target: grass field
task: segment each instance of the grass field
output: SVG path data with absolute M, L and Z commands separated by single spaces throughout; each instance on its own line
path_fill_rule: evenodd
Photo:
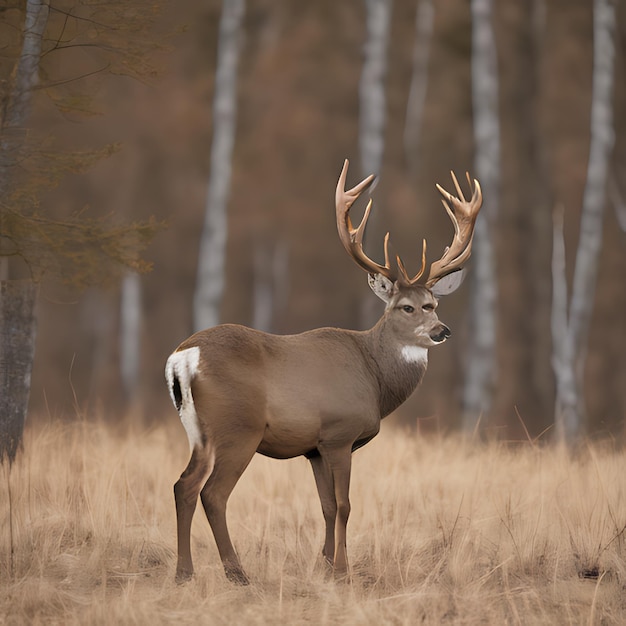
M 32 426 L 26 431 L 25 450 L 9 473 L 0 469 L 0 624 L 375 624 L 626 624 L 626 452 L 589 444 L 575 460 L 555 448 L 494 444 L 475 446 L 456 438 L 425 438 L 384 427 L 380 437 L 355 454 L 351 498 L 353 506 L 348 531 L 352 583 L 334 583 L 320 559 L 323 522 L 310 468 L 304 458 L 285 462 L 256 457 L 233 493 L 229 506 L 230 533 L 253 584 L 242 589 L 225 580 L 210 530 L 200 506 L 195 515 L 192 540 L 196 577 L 184 586 L 175 585 L 175 520 L 172 486 L 188 460 L 187 440 L 181 426 L 172 419 L 172 426 L 120 435 L 100 424 L 84 422 Z

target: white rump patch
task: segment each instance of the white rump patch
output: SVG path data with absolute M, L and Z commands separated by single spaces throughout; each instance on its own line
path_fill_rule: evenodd
M 425 348 L 417 346 L 408 345 L 401 348 L 401 355 L 404 360 L 409 363 L 417 363 L 425 365 L 427 364 L 428 356 L 428 350 Z
M 174 380 L 177 379 L 180 387 L 181 397 L 181 405 L 178 409 L 180 418 L 188 437 L 191 450 L 202 445 L 202 440 L 196 411 L 191 390 L 191 383 L 198 370 L 200 353 L 198 347 L 194 347 L 175 352 L 171 354 L 166 363 L 165 374 L 170 395 L 175 406 L 177 405 L 174 390 Z

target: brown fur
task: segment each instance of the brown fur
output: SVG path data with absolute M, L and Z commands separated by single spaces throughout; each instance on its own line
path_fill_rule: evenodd
M 198 370 L 190 385 L 203 444 L 193 449 L 190 463 L 175 486 L 178 527 L 178 556 L 177 581 L 187 580 L 193 572 L 190 548 L 190 525 L 199 494 L 211 526 L 226 573 L 231 580 L 245 584 L 248 580 L 230 540 L 225 514 L 228 497 L 255 452 L 279 459 L 305 455 L 311 462 L 326 523 L 326 536 L 322 554 L 340 576 L 347 573 L 346 526 L 350 510 L 349 491 L 351 452 L 378 434 L 381 420 L 406 400 L 420 382 L 426 370 L 426 361 L 409 362 L 402 355 L 402 347 L 426 348 L 437 343 L 432 340 L 445 329 L 434 311 L 436 300 L 426 287 L 393 285 L 384 316 L 370 331 L 361 332 L 332 328 L 324 328 L 290 336 L 276 336 L 236 325 L 221 325 L 195 334 L 181 344 L 176 351 L 197 347 L 200 352 Z

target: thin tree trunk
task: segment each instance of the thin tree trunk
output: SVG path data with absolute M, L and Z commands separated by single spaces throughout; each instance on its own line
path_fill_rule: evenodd
M 21 442 L 28 406 L 36 330 L 35 312 L 37 288 L 32 281 L 9 280 L 11 275 L 8 259 L 3 258 L 0 265 L 0 464 L 6 458 L 11 465 L 14 460 Z M 48 0 L 27 0 L 23 44 L 14 75 L 14 84 L 6 106 L 0 129 L 0 231 L 2 227 L 2 209 L 11 190 L 11 173 L 16 164 L 25 139 L 26 123 L 30 110 L 33 89 L 37 83 L 43 36 L 47 24 L 49 11 Z
M 219 28 L 217 68 L 213 106 L 213 139 L 211 149 L 210 174 L 204 226 L 200 243 L 196 288 L 194 302 L 194 329 L 198 330 L 219 324 L 220 310 L 224 287 L 225 262 L 227 235 L 227 207 L 230 188 L 233 151 L 236 127 L 236 85 L 241 25 L 245 10 L 245 0 L 224 0 Z
M 565 247 L 563 229 L 563 208 L 558 206 L 553 215 L 552 281 L 552 303 L 551 328 L 553 347 L 552 363 L 557 383 L 557 397 L 555 405 L 555 436 L 558 441 L 563 442 L 571 440 L 576 435 L 576 424 L 580 401 L 572 365 L 574 358 L 572 351 L 573 346 L 568 337 L 568 302 Z
M 480 181 L 483 192 L 483 208 L 477 221 L 474 238 L 474 262 L 470 309 L 470 335 L 467 357 L 466 377 L 463 393 L 463 427 L 466 432 L 473 432 L 481 416 L 488 413 L 491 406 L 495 372 L 496 315 L 497 291 L 492 230 L 499 202 L 500 168 L 500 138 L 498 96 L 497 54 L 492 23 L 492 0 L 471 0 L 472 26 L 472 94 L 474 123 L 476 176 Z
M 428 83 L 428 69 L 433 28 L 435 14 L 433 0 L 420 0 L 416 12 L 416 30 L 412 64 L 412 73 L 405 120 L 404 137 L 404 146 L 407 162 L 411 165 L 411 169 L 415 171 L 417 166 L 419 151 L 420 133 Z
M 590 152 L 583 200 L 579 240 L 576 257 L 567 331 L 562 349 L 565 357 L 559 365 L 560 369 L 556 374 L 557 382 L 557 402 L 555 420 L 557 437 L 569 444 L 582 434 L 584 421 L 584 366 L 586 358 L 587 343 L 593 307 L 603 231 L 603 219 L 610 159 L 614 142 L 612 98 L 613 93 L 615 8 L 611 0 L 594 0 L 594 56 L 592 86 Z
M 30 109 L 33 89 L 38 82 L 38 74 L 43 35 L 47 23 L 49 11 L 48 0 L 27 0 L 22 48 L 14 74 L 14 83 L 1 120 L 0 129 L 0 233 L 2 229 L 2 205 L 8 205 L 7 197 L 10 191 L 11 173 L 19 159 L 19 152 L 24 142 L 26 131 L 25 125 Z M 5 257 L 0 257 L 0 280 L 8 280 L 10 276 L 9 260 Z
M 25 134 L 25 124 L 30 110 L 33 88 L 37 85 L 39 78 L 38 72 L 42 47 L 43 34 L 47 25 L 49 10 L 49 0 L 28 0 L 26 4 L 26 15 L 24 27 L 24 36 L 22 48 L 15 72 L 14 85 L 7 103 L 1 126 L 0 155 L 0 199 L 4 198 L 8 191 L 10 180 L 10 170 L 15 165 Z
M 30 393 L 30 383 L 34 354 L 36 327 L 35 311 L 37 288 L 32 281 L 14 281 L 0 282 L 0 465 L 6 458 L 11 465 L 21 444 Z
M 360 82 L 360 114 L 359 137 L 362 169 L 364 174 L 380 174 L 384 147 L 384 136 L 386 117 L 385 79 L 387 70 L 387 51 L 391 18 L 392 0 L 366 0 L 366 40 L 364 50 L 365 57 Z
M 385 80 L 387 69 L 387 52 L 391 19 L 392 0 L 365 0 L 366 10 L 366 39 L 364 49 L 364 61 L 359 86 L 360 108 L 359 131 L 360 156 L 363 175 L 375 174 L 379 176 L 381 172 L 385 140 L 386 108 Z M 364 328 L 370 328 L 380 316 L 380 303 L 369 294 L 361 303 L 360 312 L 361 317 L 360 326 Z M 381 228 L 382 218 L 379 206 L 370 218 L 365 236 L 366 246 L 373 245 L 382 240 Z

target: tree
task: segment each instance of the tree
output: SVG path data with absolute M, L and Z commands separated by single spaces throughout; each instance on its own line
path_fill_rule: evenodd
M 603 220 L 610 159 L 614 142 L 613 111 L 612 104 L 613 88 L 615 7 L 611 0 L 595 0 L 593 18 L 594 50 L 591 111 L 591 134 L 586 184 L 583 197 L 579 241 L 576 254 L 571 298 L 568 311 L 562 227 L 562 217 L 556 216 L 553 255 L 553 330 L 554 352 L 553 365 L 557 382 L 557 393 L 555 413 L 556 438 L 570 445 L 582 433 L 584 420 L 584 367 L 586 358 L 587 342 L 593 307 L 600 252 L 602 244 Z
M 221 302 L 224 288 L 227 233 L 227 209 L 230 187 L 233 149 L 235 139 L 237 99 L 236 89 L 241 25 L 245 9 L 245 0 L 224 0 L 219 27 L 217 66 L 213 107 L 213 134 L 210 169 L 204 227 L 201 235 L 194 305 L 194 327 L 196 331 L 219 324 Z
M 425 102 L 428 82 L 428 66 L 430 55 L 431 41 L 434 23 L 434 5 L 432 0 L 420 0 L 416 12 L 416 30 L 412 64 L 413 68 L 406 112 L 404 134 L 404 147 L 407 160 L 415 171 L 419 147 L 420 129 Z
M 487 413 L 491 405 L 495 371 L 495 357 L 497 289 L 495 270 L 493 238 L 493 226 L 499 201 L 500 169 L 500 137 L 498 99 L 498 73 L 497 54 L 492 23 L 492 0 L 471 0 L 472 28 L 472 99 L 473 103 L 476 177 L 480 181 L 484 199 L 483 208 L 476 224 L 475 234 L 473 278 L 470 299 L 470 326 L 463 400 L 463 427 L 466 432 L 473 432 L 481 416 Z
M 381 172 L 385 140 L 386 107 L 385 80 L 387 69 L 387 51 L 389 36 L 392 6 L 392 0 L 366 0 L 366 39 L 364 49 L 364 58 L 359 87 L 360 112 L 359 121 L 359 142 L 361 163 L 363 175 L 375 174 L 379 176 Z M 378 319 L 380 304 L 368 296 L 361 304 L 361 326 L 369 328 Z M 377 210 L 370 220 L 366 237 L 368 241 L 379 241 L 383 238 L 380 232 L 381 212 Z
M 48 0 L 28 0 L 24 11 L 19 49 L 10 78 L 1 83 L 3 107 L 0 122 L 0 338 L 0 463 L 6 458 L 12 464 L 20 444 L 27 410 L 34 350 L 37 284 L 45 278 L 55 278 L 80 286 L 114 280 L 124 267 L 144 271 L 150 266 L 139 258 L 139 253 L 159 227 L 154 220 L 126 225 L 114 224 L 111 220 L 91 218 L 82 210 L 64 218 L 44 214 L 38 209 L 41 196 L 69 172 L 81 172 L 116 149 L 112 146 L 86 153 L 61 153 L 45 138 L 38 137 L 29 123 L 29 115 L 36 88 L 43 92 L 46 86 L 41 80 L 43 58 L 55 51 L 86 45 L 75 32 L 70 40 L 65 39 L 71 21 L 87 25 L 87 29 L 104 24 L 63 10 L 62 4 L 54 9 L 56 15 L 62 15 L 62 25 L 56 38 L 50 22 L 51 9 Z M 100 8 L 106 14 L 121 6 L 97 2 L 86 6 L 93 19 Z M 109 33 L 99 43 L 107 54 L 117 54 L 121 51 L 113 47 Z M 68 80 L 55 85 L 49 84 L 51 92 L 74 81 Z M 57 97 L 56 106 L 68 108 L 65 100 Z M 131 55 L 138 49 L 132 44 L 127 51 Z

